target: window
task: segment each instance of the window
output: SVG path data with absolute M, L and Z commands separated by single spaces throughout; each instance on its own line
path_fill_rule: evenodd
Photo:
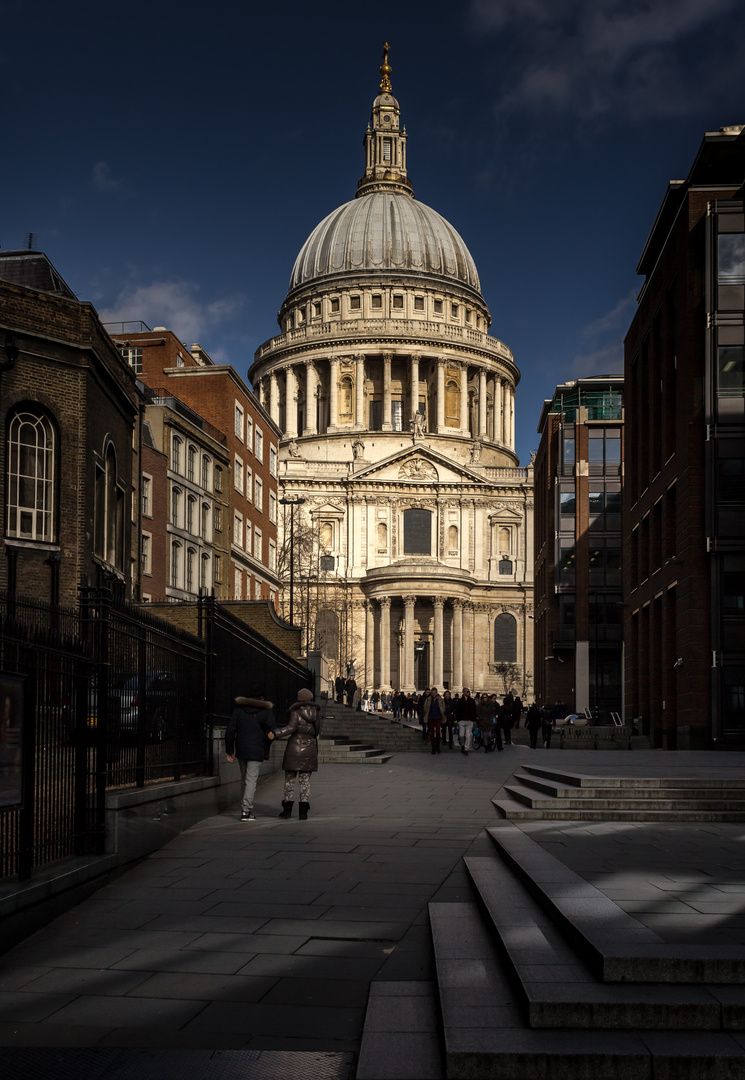
M 179 587 L 181 552 L 181 544 L 174 540 L 171 547 L 171 585 L 174 589 Z
M 277 523 L 277 496 L 273 491 L 269 491 L 269 520 L 273 523 Z
M 211 588 L 211 584 L 209 572 L 209 568 L 210 558 L 208 554 L 203 553 L 200 560 L 200 589 L 206 591 Z
M 313 311 L 314 317 L 320 317 L 322 313 L 322 308 L 320 302 L 315 302 L 313 305 Z
M 210 508 L 208 503 L 203 503 L 201 510 L 201 537 L 203 541 L 207 542 L 210 540 L 209 529 Z
M 561 584 L 568 585 L 574 585 L 575 581 L 575 572 L 576 552 L 574 539 L 561 539 L 559 543 L 559 558 L 558 562 L 559 580 Z
M 263 556 L 262 539 L 262 533 L 260 529 L 254 527 L 254 538 L 253 549 L 254 557 L 261 562 Z
M 8 428 L 9 454 L 8 481 L 8 536 L 50 542 L 57 538 L 54 516 L 55 490 L 55 431 L 50 420 L 46 416 L 18 410 L 12 417 Z
M 242 494 L 244 493 L 244 465 L 242 460 L 240 457 L 236 456 L 234 460 L 234 484 L 235 490 Z
M 136 374 L 142 374 L 142 347 L 125 347 L 121 349 L 121 353 L 124 359 Z
M 392 156 L 392 140 L 389 138 L 383 138 L 382 143 L 382 159 L 384 163 L 390 163 Z
M 235 566 L 234 569 L 234 600 L 242 600 L 242 573 L 239 567 Z
M 222 512 L 221 508 L 216 506 L 213 513 L 214 527 L 215 531 L 222 531 Z
M 512 561 L 508 558 L 502 558 L 499 563 L 499 574 L 503 576 L 508 576 L 512 574 L 513 570 L 513 566 Z
M 245 550 L 250 553 L 252 549 L 252 527 L 251 523 L 247 520 L 246 527 Z
M 234 432 L 236 437 L 243 441 L 244 437 L 244 421 L 245 417 L 244 410 L 238 402 L 235 402 L 234 423 Z
M 270 571 L 276 571 L 276 543 L 270 539 L 269 544 L 269 563 L 268 563 Z
M 369 403 L 369 429 L 373 431 L 378 431 L 382 430 L 383 414 L 383 404 L 382 400 L 371 400 Z
M 443 301 L 440 299 L 435 299 L 433 307 L 434 313 L 438 314 L 442 314 L 443 310 Z
M 141 536 L 141 563 L 142 573 L 146 575 L 151 575 L 152 571 L 152 538 L 150 534 L 143 533 Z
M 249 454 L 252 450 L 253 446 L 253 424 L 250 417 L 246 417 L 246 447 Z
M 172 471 L 180 474 L 181 464 L 181 453 L 182 441 L 175 434 L 172 438 L 172 459 L 171 463 Z
M 414 310 L 424 311 L 424 297 L 414 297 Z
M 187 550 L 186 569 L 186 591 L 190 592 L 194 592 L 194 577 L 196 553 L 192 547 Z
M 152 498 L 152 478 L 148 476 L 143 475 L 142 480 L 141 495 L 142 515 L 148 517 L 152 516 L 151 504 Z
M 386 522 L 379 522 L 376 529 L 377 537 L 377 547 L 380 552 L 386 552 L 388 545 L 388 534 Z
M 560 528 L 566 530 L 574 530 L 576 510 L 576 495 L 574 489 L 565 489 L 560 492 Z
M 270 445 L 270 473 L 273 477 L 277 477 L 277 449 L 274 445 Z
M 204 490 L 209 490 L 210 460 L 208 456 L 203 455 L 201 469 L 201 485 Z
M 220 583 L 222 579 L 222 556 L 215 554 L 213 561 L 214 579 L 215 583 Z
M 371 305 L 372 309 L 382 309 L 382 295 L 378 294 L 374 294 L 371 298 Z
M 451 304 L 451 318 L 457 319 L 459 315 L 459 306 L 456 304 Z
M 361 305 L 361 300 L 360 296 L 350 296 L 350 310 L 356 310 L 360 309 Z
M 404 528 L 404 554 L 416 554 L 429 556 L 431 552 L 431 513 L 423 509 L 409 509 L 403 512 Z
M 448 544 L 447 544 L 449 551 L 457 553 L 458 547 L 458 527 L 455 525 L 450 525 L 448 529 Z
M 197 452 L 194 446 L 190 445 L 188 448 L 187 467 L 187 479 L 191 482 L 195 482 L 196 468 L 196 462 Z
M 261 591 L 262 587 L 260 582 L 256 579 L 254 582 L 254 597 L 257 601 L 261 599 Z
M 322 522 L 320 528 L 320 543 L 323 548 L 328 549 L 332 549 L 334 545 L 333 524 L 332 522 Z
M 197 502 L 195 497 L 190 495 L 187 500 L 187 506 L 186 529 L 191 534 L 195 534 L 196 522 L 196 510 Z
M 403 431 L 403 401 L 392 400 L 391 405 L 391 410 L 392 430 L 397 431 Z
M 252 500 L 252 493 L 253 473 L 250 468 L 246 467 L 246 476 L 245 497 L 250 503 Z
M 184 359 L 182 355 L 183 354 L 178 353 L 177 356 L 177 367 L 180 368 L 184 366 Z
M 332 555 L 323 555 L 320 559 L 320 570 L 323 572 L 332 572 L 335 567 L 335 557 Z
M 392 305 L 393 309 L 403 309 L 404 305 L 404 300 L 403 295 L 399 294 L 394 294 L 392 300 Z
M 221 467 L 217 466 L 216 465 L 214 474 L 215 490 L 217 493 L 222 492 L 223 488 L 223 483 L 222 479 L 223 471 Z
M 572 432 L 564 434 L 563 441 L 563 465 L 569 467 L 573 467 L 575 463 L 575 449 L 576 445 L 573 428 Z
M 507 613 L 502 613 L 494 620 L 494 663 L 515 663 L 517 659 L 517 623 L 514 617 Z
M 330 303 L 331 313 L 338 313 L 340 308 L 340 302 L 338 298 L 332 298 Z
M 182 493 L 180 489 L 174 486 L 172 489 L 171 498 L 171 524 L 178 528 L 181 522 L 181 497 Z
M 745 348 L 741 345 L 734 346 L 719 346 L 718 351 L 718 389 L 741 396 L 745 393 Z
M 257 427 L 255 428 L 254 445 L 254 451 L 256 458 L 263 463 L 263 431 Z
M 243 519 L 241 513 L 235 512 L 234 517 L 233 542 L 236 546 L 241 547 L 243 546 Z
M 257 510 L 262 511 L 263 509 L 263 485 L 260 478 L 256 476 L 254 484 L 254 502 Z

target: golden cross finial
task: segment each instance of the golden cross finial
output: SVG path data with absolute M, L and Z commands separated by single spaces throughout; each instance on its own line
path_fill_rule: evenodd
M 386 40 L 384 44 L 383 55 L 383 63 L 379 69 L 381 77 L 380 89 L 381 93 L 392 93 L 392 87 L 390 79 L 392 69 L 388 62 L 389 44 Z

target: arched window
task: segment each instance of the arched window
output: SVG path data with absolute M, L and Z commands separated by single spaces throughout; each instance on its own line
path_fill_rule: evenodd
M 196 448 L 191 445 L 188 447 L 187 470 L 187 478 L 193 483 L 195 479 L 195 466 L 197 454 Z
M 210 538 L 209 532 L 210 514 L 210 505 L 206 502 L 202 504 L 201 511 L 201 537 L 203 541 L 208 542 Z
M 345 423 L 351 423 L 353 418 L 354 402 L 353 384 L 351 378 L 346 377 L 341 380 L 339 390 L 338 405 L 339 421 Z
M 448 529 L 448 550 L 457 550 L 458 546 L 458 527 L 452 524 Z
M 379 549 L 387 549 L 387 532 L 388 532 L 386 523 L 380 522 L 377 526 L 377 545 Z
M 203 455 L 201 465 L 201 485 L 204 490 L 209 490 L 210 464 L 210 459 L 207 455 Z
M 181 564 L 181 544 L 175 540 L 171 547 L 171 585 L 174 589 L 179 587 Z
M 172 438 L 172 444 L 171 467 L 174 472 L 180 473 L 181 463 L 181 454 L 182 440 L 174 435 Z
M 413 508 L 404 511 L 403 515 L 404 531 L 404 554 L 425 555 L 429 556 L 431 552 L 431 513 L 423 509 Z
M 499 553 L 507 555 L 511 552 L 511 530 L 507 527 L 500 527 L 499 532 Z
M 56 539 L 55 505 L 55 432 L 51 422 L 46 416 L 19 409 L 10 419 L 8 431 L 8 501 L 7 534 L 13 537 L 50 542 Z
M 187 511 L 186 528 L 189 533 L 194 534 L 195 530 L 195 519 L 197 502 L 195 497 L 190 495 L 187 501 Z
M 193 548 L 189 548 L 187 552 L 186 567 L 186 583 L 185 587 L 187 592 L 194 592 L 194 588 L 195 582 L 194 578 L 195 570 L 196 552 Z
M 180 527 L 181 509 L 181 489 L 175 486 L 172 488 L 171 501 L 171 522 L 175 527 Z
M 494 628 L 494 659 L 496 663 L 504 662 L 515 663 L 517 659 L 517 623 L 515 618 L 507 613 L 502 613 L 495 619 Z
M 204 592 L 210 589 L 212 584 L 210 577 L 210 556 L 204 552 L 201 557 L 200 566 L 200 587 Z
M 445 416 L 446 426 L 460 428 L 460 406 L 461 402 L 460 389 L 457 382 L 452 378 L 446 382 L 445 389 Z
M 322 522 L 320 529 L 320 542 L 322 547 L 328 549 L 333 549 L 333 526 L 331 522 Z

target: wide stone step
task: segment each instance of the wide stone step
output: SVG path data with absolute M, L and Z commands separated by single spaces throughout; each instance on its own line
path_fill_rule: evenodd
M 687 1034 L 678 1030 L 532 1030 L 524 1017 L 517 990 L 474 903 L 430 903 L 429 908 L 442 1020 L 446 1075 L 453 1080 L 598 1080 L 650 1080 L 657 1077 L 678 1080 L 742 1080 L 743 1046 L 730 1035 L 722 1032 L 694 1032 Z
M 516 827 L 505 823 L 487 829 L 501 857 L 596 977 L 604 982 L 680 983 L 742 985 L 745 981 L 745 945 L 686 944 L 669 944 L 622 909 Z
M 548 798 L 537 795 L 529 788 L 511 784 L 504 787 L 512 798 L 532 808 L 541 809 L 578 810 L 632 810 L 645 813 L 649 810 L 656 812 L 670 810 L 678 811 L 745 812 L 745 799 L 718 799 L 701 797 L 693 799 L 682 796 L 678 798 L 671 797 L 669 792 L 658 789 L 656 797 L 638 798 L 623 797 L 623 792 L 596 792 L 593 798 L 576 797 L 572 794 L 559 798 Z M 632 793 L 626 790 L 627 796 Z
M 685 810 L 656 810 L 649 808 L 634 810 L 578 808 L 561 808 L 564 800 L 558 801 L 552 809 L 529 807 L 514 800 L 494 797 L 492 801 L 499 815 L 507 819 L 524 820 L 569 821 L 668 822 L 736 822 L 745 821 L 745 810 L 727 811 Z
M 650 791 L 668 787 L 692 789 L 706 789 L 718 792 L 723 789 L 745 793 L 745 780 L 729 777 L 716 778 L 691 776 L 673 777 L 607 777 L 548 767 L 523 765 L 521 770 L 533 776 L 555 781 L 567 787 L 575 786 L 583 788 L 630 788 Z
M 543 910 L 506 866 L 494 858 L 468 858 L 464 861 L 501 954 L 513 973 L 530 1027 L 571 1029 L 719 1030 L 732 1023 L 738 1031 L 745 1016 L 745 989 L 740 1009 L 733 1011 L 730 1003 L 725 1007 L 714 989 L 696 987 L 640 984 L 630 985 L 606 984 L 595 978 L 557 929 L 551 925 Z M 592 895 L 591 888 L 576 885 L 571 890 L 578 899 Z
M 695 800 L 697 801 L 710 799 L 742 800 L 745 804 L 745 784 L 738 786 L 729 783 L 726 787 L 699 787 L 681 786 L 681 781 L 675 781 L 666 787 L 643 788 L 628 786 L 621 788 L 616 786 L 592 787 L 562 786 L 558 783 L 542 779 L 536 776 L 517 774 L 513 778 L 521 786 L 558 799 L 595 799 L 599 796 L 607 797 L 611 795 L 631 797 L 637 800 L 667 798 Z

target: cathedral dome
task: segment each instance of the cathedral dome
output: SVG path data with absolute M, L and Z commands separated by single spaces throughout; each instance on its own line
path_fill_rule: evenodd
M 312 282 L 338 275 L 369 271 L 389 271 L 433 275 L 442 280 L 470 288 L 480 295 L 480 285 L 476 266 L 461 236 L 439 213 L 404 193 L 390 190 L 382 190 L 362 195 L 336 209 L 315 228 L 301 249 L 292 271 L 289 288 L 290 293 Z

